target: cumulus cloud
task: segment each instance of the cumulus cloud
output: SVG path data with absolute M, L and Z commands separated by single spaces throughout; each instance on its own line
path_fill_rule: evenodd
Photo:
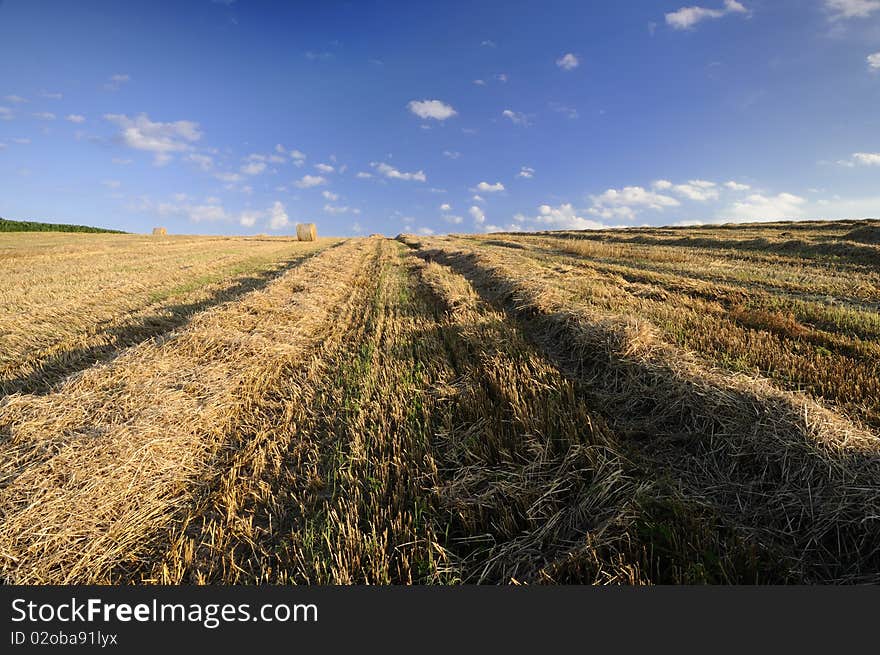
M 105 114 L 104 118 L 108 121 L 117 125 L 120 129 L 119 137 L 128 147 L 153 153 L 157 164 L 165 163 L 170 159 L 171 153 L 192 150 L 192 144 L 202 138 L 198 123 L 184 120 L 173 122 L 152 122 L 145 113 L 130 119 L 127 115 L 113 114 Z
M 326 199 L 330 201 L 335 201 L 339 199 L 339 198 L 338 194 L 332 192 L 327 190 L 323 190 L 325 191 L 322 191 L 322 196 Z
M 692 180 L 685 184 L 681 184 L 673 185 L 670 190 L 674 193 L 690 200 L 701 202 L 718 199 L 719 195 L 715 183 L 703 180 Z
M 335 168 L 331 165 L 323 163 L 315 164 L 316 169 L 323 173 L 331 173 L 335 171 Z
M 866 59 L 869 68 L 873 71 L 880 71 L 880 52 L 876 52 L 868 56 Z
M 505 189 L 504 185 L 500 181 L 492 184 L 482 181 L 476 187 L 476 189 L 482 192 L 492 193 L 497 192 L 504 191 Z
M 516 177 L 530 179 L 534 177 L 535 169 L 530 167 L 522 166 Z
M 519 125 L 528 126 L 530 123 L 526 114 L 520 112 L 516 112 L 510 109 L 506 109 L 502 111 L 502 116 L 508 119 L 515 124 Z
M 556 60 L 556 65 L 563 70 L 570 71 L 578 67 L 580 63 L 579 59 L 574 53 L 567 53 Z
M 438 100 L 427 100 L 413 100 L 408 103 L 407 108 L 414 114 L 424 119 L 432 119 L 442 121 L 457 115 L 456 110 L 450 105 Z
M 873 13 L 880 10 L 880 0 L 825 0 L 825 6 L 830 15 L 830 19 L 834 21 L 842 19 L 861 18 L 869 17 Z
M 73 123 L 80 124 L 86 121 L 85 116 L 78 114 L 68 114 L 65 119 L 66 120 Z
M 723 185 L 728 189 L 734 191 L 746 191 L 751 188 L 748 184 L 740 183 L 733 181 L 728 181 Z
M 243 227 L 253 227 L 259 219 L 263 217 L 263 212 L 255 210 L 245 210 L 240 213 L 239 222 Z
M 767 196 L 760 194 L 754 194 L 747 196 L 744 200 L 736 202 L 722 213 L 723 217 L 741 221 L 771 221 L 785 219 L 800 218 L 804 210 L 805 199 L 789 193 L 781 193 L 774 196 Z
M 444 203 L 440 205 L 440 209 L 441 211 L 445 211 L 447 212 L 451 210 L 451 205 L 448 203 Z
M 372 162 L 371 166 L 377 170 L 382 175 L 387 178 L 403 180 L 424 182 L 426 181 L 426 177 L 423 171 L 419 170 L 415 172 L 402 172 L 386 163 Z
M 269 225 L 270 229 L 275 230 L 281 229 L 288 225 L 288 216 L 286 212 L 285 207 L 281 201 L 275 201 L 273 205 L 269 210 Z
M 302 189 L 310 188 L 326 184 L 327 180 L 322 176 L 304 175 L 302 178 L 294 182 L 295 186 Z
M 252 176 L 257 175 L 265 171 L 266 167 L 266 163 L 262 161 L 251 161 L 241 166 L 240 170 L 243 174 Z
M 361 171 L 357 173 L 356 173 L 355 177 L 359 179 L 370 179 L 374 176 L 372 174 L 368 172 Z
M 457 151 L 444 150 L 443 153 L 444 156 L 450 159 L 457 159 L 460 157 L 461 153 Z
M 611 188 L 599 195 L 590 196 L 594 205 L 588 210 L 591 214 L 605 218 L 620 218 L 630 220 L 634 218 L 637 211 L 645 209 L 660 210 L 669 207 L 676 207 L 680 205 L 679 201 L 671 196 L 647 190 L 639 186 L 628 186 L 619 190 Z M 661 190 L 668 187 L 655 183 L 655 187 Z
M 718 9 L 706 8 L 698 6 L 683 7 L 673 12 L 665 13 L 665 19 L 667 24 L 674 29 L 681 30 L 693 29 L 699 23 L 708 19 L 718 19 L 730 14 L 747 14 L 748 10 L 737 0 L 724 0 L 724 6 Z
M 474 221 L 475 225 L 480 226 L 484 225 L 485 219 L 485 215 L 483 211 L 480 207 L 476 206 L 471 206 L 468 211 Z
M 579 212 L 569 203 L 565 203 L 555 207 L 546 204 L 542 205 L 538 208 L 539 213 L 533 220 L 537 223 L 550 229 L 601 229 L 607 227 L 603 223 L 577 215 Z M 521 219 L 525 217 L 517 216 Z

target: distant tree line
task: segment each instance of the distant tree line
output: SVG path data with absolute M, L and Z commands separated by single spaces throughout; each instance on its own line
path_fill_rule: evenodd
M 113 230 L 80 225 L 59 224 L 28 221 L 17 221 L 0 218 L 0 232 L 68 232 L 91 233 L 107 233 L 124 234 L 125 232 L 118 230 Z

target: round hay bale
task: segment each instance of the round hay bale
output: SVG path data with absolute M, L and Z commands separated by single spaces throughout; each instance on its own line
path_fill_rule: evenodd
M 312 223 L 300 223 L 296 225 L 296 233 L 299 241 L 315 241 L 317 238 L 316 224 Z

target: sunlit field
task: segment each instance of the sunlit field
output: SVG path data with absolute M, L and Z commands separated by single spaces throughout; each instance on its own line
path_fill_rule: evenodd
M 157 237 L 98 234 L 9 233 L 0 235 L 0 561 L 5 583 L 190 583 L 599 584 L 880 582 L 880 222 L 842 221 L 520 234 L 376 237 L 299 242 L 283 238 Z

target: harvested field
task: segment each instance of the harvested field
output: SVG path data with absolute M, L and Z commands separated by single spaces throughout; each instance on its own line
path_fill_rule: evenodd
M 878 583 L 880 574 L 880 249 L 872 239 L 878 223 L 849 221 L 703 228 L 298 241 L 113 235 L 12 234 L 0 237 L 0 264 L 8 280 L 0 322 L 0 566 L 9 583 L 450 584 Z

